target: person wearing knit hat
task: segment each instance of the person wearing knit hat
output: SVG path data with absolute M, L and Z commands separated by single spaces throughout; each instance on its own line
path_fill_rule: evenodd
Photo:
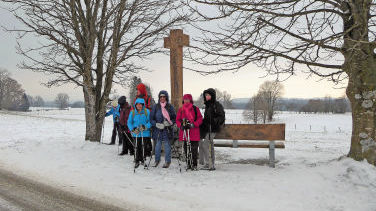
M 192 161 L 192 167 L 187 160 L 187 169 L 197 170 L 197 165 L 198 149 L 200 138 L 200 130 L 199 128 L 202 123 L 203 119 L 200 111 L 198 107 L 194 106 L 192 96 L 193 95 L 187 94 L 183 96 L 183 106 L 179 110 L 177 114 L 176 123 L 178 128 L 180 128 L 179 135 L 179 140 L 184 142 L 184 150 L 186 158 L 187 156 L 187 137 L 183 136 L 184 130 L 189 131 L 189 139 L 191 143 Z
M 145 108 L 149 109 L 150 110 L 152 106 L 151 103 L 151 97 L 148 95 L 146 87 L 143 83 L 141 83 L 137 85 L 137 94 L 133 101 L 133 105 L 135 103 L 136 99 L 140 98 L 144 99 L 145 103 Z
M 113 122 L 114 124 L 112 133 L 111 142 L 107 145 L 114 145 L 115 143 L 117 132 L 119 136 L 119 145 L 120 143 L 120 133 L 119 129 L 120 107 L 117 100 L 113 100 L 111 104 L 112 106 L 110 110 L 106 113 L 105 117 L 112 115 L 113 117 Z
M 119 136 L 119 139 L 121 139 L 123 144 L 121 153 L 119 155 L 121 156 L 127 154 L 129 150 L 130 154 L 130 155 L 134 155 L 134 149 L 133 144 L 134 146 L 134 141 L 128 127 L 127 123 L 131 109 L 131 107 L 128 103 L 125 96 L 121 96 L 118 100 L 118 104 L 120 105 L 120 109 L 119 111 L 120 115 L 119 122 L 119 128 L 121 136 Z

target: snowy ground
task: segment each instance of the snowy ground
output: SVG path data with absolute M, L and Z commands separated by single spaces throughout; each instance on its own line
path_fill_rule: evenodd
M 66 111 L 36 111 L 25 113 L 5 113 L 0 110 L 0 168 L 4 168 L 62 188 L 129 208 L 133 210 L 238 210 L 331 210 L 335 211 L 350 210 L 376 210 L 376 168 L 364 162 L 356 162 L 343 156 L 348 152 L 351 134 L 351 115 L 307 114 L 282 113 L 277 116 L 276 122 L 286 122 L 286 149 L 276 149 L 276 157 L 278 161 L 275 169 L 267 167 L 268 149 L 244 149 L 216 148 L 217 164 L 216 172 L 201 171 L 180 173 L 175 159 L 170 169 L 154 168 L 147 170 L 141 168 L 134 174 L 131 156 L 121 157 L 117 156 L 117 146 L 100 145 L 83 141 L 85 128 L 83 109 L 71 109 Z M 245 123 L 241 116 L 241 111 L 229 110 L 227 114 L 227 123 Z M 105 142 L 109 141 L 112 128 L 112 119 L 108 118 L 105 125 Z

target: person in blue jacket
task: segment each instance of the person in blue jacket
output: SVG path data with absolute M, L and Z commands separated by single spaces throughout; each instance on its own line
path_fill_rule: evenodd
M 171 142 L 173 142 L 174 134 L 174 130 L 173 126 L 176 125 L 176 113 L 174 108 L 169 102 L 169 96 L 167 91 L 163 90 L 158 93 L 158 104 L 154 105 L 151 112 L 150 119 L 153 128 L 152 132 L 153 132 L 152 136 L 154 141 L 156 141 L 155 156 L 155 160 L 154 167 L 158 166 L 160 162 L 161 154 L 162 142 L 164 143 L 165 161 L 163 168 L 169 168 L 171 161 Z
M 113 100 L 112 102 L 112 106 L 110 110 L 106 113 L 105 117 L 112 115 L 113 117 L 113 122 L 114 124 L 112 133 L 111 142 L 107 145 L 114 145 L 115 143 L 117 133 L 118 133 L 119 139 L 119 143 L 120 145 L 122 141 L 120 138 L 121 136 L 119 128 L 120 109 L 120 105 L 118 105 L 118 101 L 117 100 Z
M 145 165 L 145 158 L 151 156 L 152 147 L 151 138 L 151 134 L 150 130 L 151 126 L 150 119 L 150 112 L 145 106 L 145 99 L 139 98 L 135 100 L 134 109 L 130 112 L 127 124 L 129 129 L 132 133 L 132 137 L 136 140 L 135 149 L 136 147 L 135 169 L 139 166 L 141 161 L 141 165 Z M 143 143 L 141 142 L 143 138 Z M 143 149 L 142 147 L 143 144 Z

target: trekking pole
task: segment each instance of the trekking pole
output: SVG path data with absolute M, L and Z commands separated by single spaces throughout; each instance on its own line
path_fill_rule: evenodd
M 142 161 L 144 162 L 142 162 L 144 166 L 145 169 L 145 154 L 144 143 L 143 130 L 144 132 L 143 128 L 140 128 L 141 138 L 142 152 Z
M 191 169 L 192 171 L 193 169 L 193 160 L 192 151 L 192 147 L 190 139 L 190 129 L 188 129 L 187 132 L 188 139 L 189 153 L 189 158 Z
M 134 164 L 134 174 L 136 171 L 136 167 L 137 157 L 138 153 L 137 155 L 138 149 L 138 134 L 136 134 L 135 145 L 134 161 L 135 166 Z
M 149 170 L 149 167 L 152 159 L 153 153 L 151 153 L 151 155 L 146 169 Z M 160 135 L 160 129 L 159 131 L 157 139 L 157 143 L 158 142 Z
M 215 144 L 211 142 L 211 130 L 212 132 L 211 127 L 211 123 L 209 126 L 209 141 L 208 139 L 209 143 L 209 169 L 211 169 L 215 166 L 213 164 L 212 151 L 212 144 Z

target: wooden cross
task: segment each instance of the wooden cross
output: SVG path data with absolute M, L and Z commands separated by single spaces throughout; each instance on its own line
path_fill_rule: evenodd
M 189 46 L 189 36 L 184 34 L 183 35 L 183 30 L 179 29 L 175 29 L 170 31 L 170 36 L 164 38 L 164 48 L 170 48 L 170 69 L 171 91 L 171 103 L 174 107 L 176 111 L 182 106 L 183 88 L 183 46 Z

